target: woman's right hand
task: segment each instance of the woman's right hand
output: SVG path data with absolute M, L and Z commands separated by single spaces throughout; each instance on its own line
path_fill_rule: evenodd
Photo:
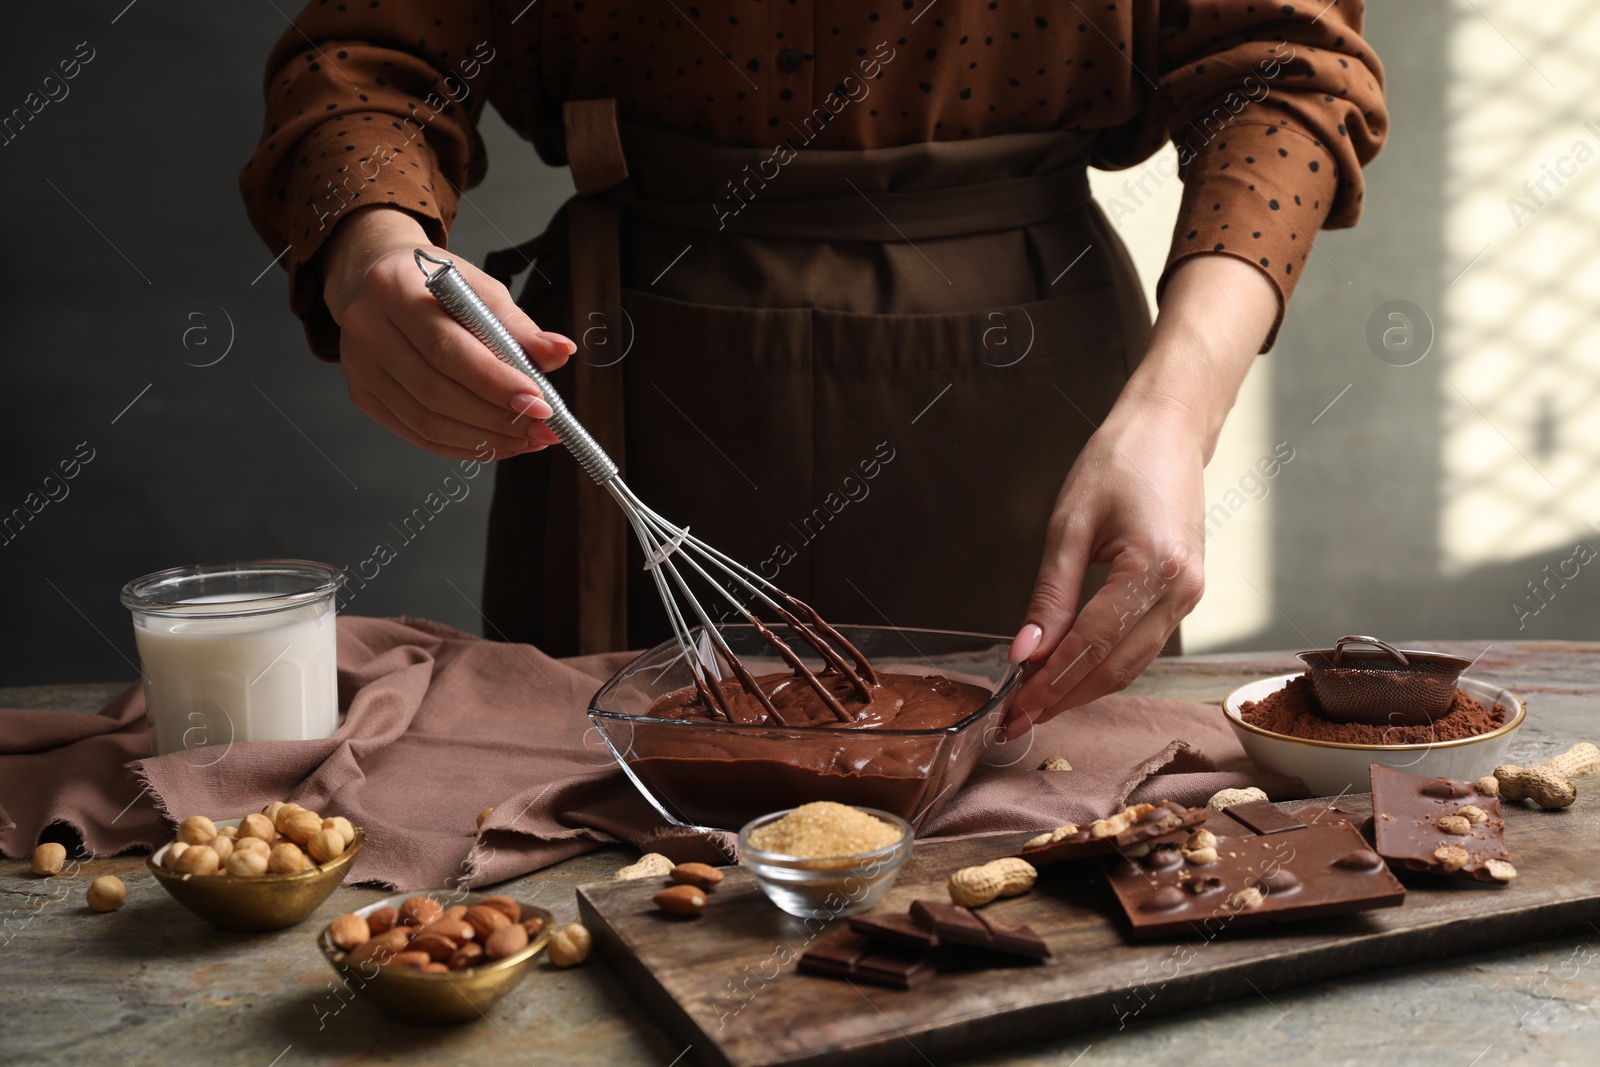
M 538 368 L 547 373 L 563 365 L 577 347 L 565 336 L 542 331 L 516 304 L 504 285 L 465 261 L 433 245 L 415 217 L 399 209 L 372 206 L 340 221 L 322 253 L 324 298 L 341 331 L 340 358 L 353 404 L 366 415 L 409 443 L 447 457 L 484 460 L 540 450 L 558 441 L 542 420 L 552 413 L 532 380 L 505 363 L 451 317 L 426 288 L 413 256 L 415 248 L 450 260 L 512 334 Z

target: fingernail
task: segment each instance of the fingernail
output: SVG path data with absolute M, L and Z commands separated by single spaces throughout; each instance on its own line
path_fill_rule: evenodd
M 569 356 L 576 352 L 577 346 L 572 340 L 558 333 L 547 331 L 540 331 L 535 336 L 558 347 L 565 349 L 565 354 Z
M 516 393 L 510 399 L 510 408 L 520 415 L 539 420 L 547 419 L 553 414 L 553 410 L 545 400 L 533 393 Z
M 1024 625 L 1015 637 L 1010 649 L 1008 659 L 1010 664 L 1015 665 L 1025 662 L 1038 648 L 1043 636 L 1042 629 L 1037 625 L 1029 623 Z

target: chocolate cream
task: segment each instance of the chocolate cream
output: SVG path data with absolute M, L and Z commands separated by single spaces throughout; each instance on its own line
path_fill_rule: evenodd
M 695 729 L 664 721 L 658 730 L 643 722 L 635 726 L 628 765 L 675 816 L 689 823 L 734 829 L 760 815 L 820 799 L 884 810 L 909 818 L 945 790 L 949 774 L 965 777 L 982 748 L 982 729 L 968 729 L 958 739 L 943 731 L 970 716 L 993 697 L 985 687 L 939 677 L 881 673 L 866 702 L 841 674 L 818 675 L 853 719 L 841 722 L 805 680 L 790 673 L 774 673 L 754 679 L 788 724 L 804 728 L 799 734 L 772 720 L 759 701 L 733 678 L 717 683 L 736 720 L 777 730 L 730 725 L 719 712 L 708 709 L 693 686 L 659 696 L 648 712 L 649 717 L 697 724 Z M 882 731 L 929 731 L 912 736 L 875 734 Z

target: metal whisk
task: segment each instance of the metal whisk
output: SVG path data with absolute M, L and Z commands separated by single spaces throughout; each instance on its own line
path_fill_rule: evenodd
M 781 591 L 769 581 L 650 509 L 624 483 L 614 462 L 570 412 L 555 389 L 527 357 L 518 343 L 450 261 L 417 250 L 414 256 L 428 288 L 450 314 L 502 360 L 534 380 L 553 413 L 545 422 L 595 482 L 607 490 L 626 514 L 643 549 L 646 561 L 702 702 L 729 721 L 736 721 L 733 708 L 717 684 L 720 678 L 716 657 L 699 651 L 691 631 L 691 616 L 744 689 L 758 700 L 772 720 L 790 726 L 733 651 L 692 590 L 688 578 L 697 575 L 750 624 L 843 723 L 855 719 L 822 680 L 806 666 L 792 648 L 753 612 L 752 603 L 772 612 L 822 658 L 827 672 L 843 676 L 864 703 L 880 680 L 862 653 L 804 602 Z M 830 640 L 851 657 L 853 668 Z M 729 579 L 720 582 L 713 571 Z

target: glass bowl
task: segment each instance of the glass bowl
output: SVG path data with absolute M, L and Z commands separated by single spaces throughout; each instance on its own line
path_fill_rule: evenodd
M 1464 676 L 1457 681 L 1460 689 L 1486 706 L 1505 708 L 1505 721 L 1501 727 L 1482 735 L 1446 741 L 1395 745 L 1343 743 L 1303 738 L 1262 729 L 1243 720 L 1242 704 L 1261 701 L 1302 674 L 1292 673 L 1260 680 L 1241 687 L 1228 696 L 1224 705 L 1225 718 L 1253 763 L 1261 771 L 1300 778 L 1314 796 L 1336 796 L 1348 792 L 1368 792 L 1372 764 L 1416 774 L 1472 780 L 1489 773 L 1502 762 L 1513 733 L 1526 721 L 1526 707 L 1513 693 L 1491 683 Z
M 647 711 L 658 697 L 692 684 L 692 675 L 676 641 L 665 642 L 630 662 L 601 688 L 590 703 L 589 716 L 611 753 L 646 800 L 670 823 L 694 828 L 733 830 L 766 813 L 821 799 L 882 810 L 919 827 L 965 783 L 996 733 L 1022 674 L 1006 661 L 1011 639 L 992 635 L 860 625 L 836 626 L 882 673 L 936 674 L 990 689 L 992 697 L 964 720 L 942 729 L 850 729 L 774 726 L 651 718 Z M 751 625 L 720 627 L 731 648 L 756 675 L 788 670 Z M 810 668 L 820 668 L 820 660 L 797 640 L 791 642 Z
M 748 822 L 739 833 L 740 863 L 751 872 L 762 891 L 780 909 L 796 917 L 829 920 L 859 913 L 873 907 L 891 887 L 899 870 L 912 853 L 914 834 L 911 824 L 894 813 L 860 806 L 857 810 L 876 817 L 902 830 L 897 841 L 872 851 L 844 857 L 806 858 L 762 851 L 748 844 L 750 833 L 789 814 L 792 809 L 770 813 Z

